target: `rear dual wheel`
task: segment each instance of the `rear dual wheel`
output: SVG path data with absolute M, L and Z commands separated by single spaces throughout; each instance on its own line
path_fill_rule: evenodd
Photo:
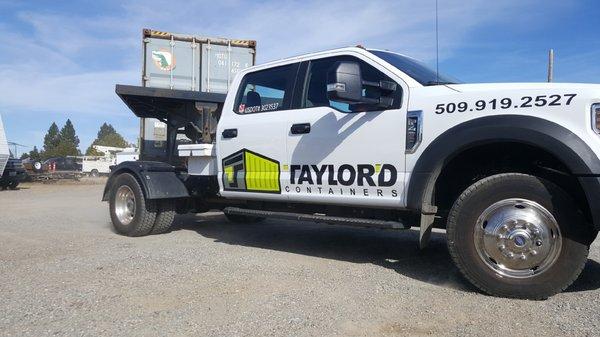
M 578 277 L 587 260 L 589 245 L 597 233 L 589 228 L 584 218 L 569 195 L 553 183 L 543 179 L 525 174 L 510 173 L 495 175 L 481 180 L 471 186 L 461 194 L 450 211 L 447 224 L 448 248 L 455 263 L 466 278 L 474 285 L 486 293 L 497 296 L 531 299 L 544 299 L 565 289 Z
M 128 236 L 142 236 L 150 234 L 157 234 L 166 232 L 171 228 L 175 214 L 175 203 L 171 200 L 147 200 L 138 181 L 131 174 L 125 173 L 119 175 L 115 180 L 110 191 L 109 202 L 110 215 L 115 230 L 119 233 Z

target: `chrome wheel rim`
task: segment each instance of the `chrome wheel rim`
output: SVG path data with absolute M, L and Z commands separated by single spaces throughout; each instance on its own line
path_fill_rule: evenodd
M 485 265 L 501 276 L 511 278 L 526 278 L 541 274 L 547 270 L 556 262 L 562 247 L 562 240 L 558 223 L 552 214 L 544 207 L 533 201 L 522 199 L 505 199 L 491 205 L 477 219 L 474 236 L 476 251 Z
M 115 213 L 118 219 L 122 224 L 127 225 L 132 221 L 135 215 L 136 207 L 136 202 L 134 193 L 130 187 L 125 185 L 119 187 L 116 193 L 115 202 Z

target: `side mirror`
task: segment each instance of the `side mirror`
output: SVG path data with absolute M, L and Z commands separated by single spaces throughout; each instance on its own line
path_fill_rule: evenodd
M 327 95 L 329 100 L 349 104 L 356 104 L 375 105 L 384 108 L 390 108 L 393 104 L 393 98 L 388 95 L 396 90 L 396 83 L 388 81 L 370 82 L 363 80 L 360 66 L 357 62 L 341 61 L 335 64 L 327 75 Z M 365 97 L 363 94 L 365 87 L 377 88 L 379 94 L 377 98 L 373 97 Z
M 328 99 L 333 101 L 350 104 L 363 103 L 362 86 L 362 76 L 359 64 L 355 62 L 350 62 L 340 61 L 335 64 L 327 75 L 327 93 Z

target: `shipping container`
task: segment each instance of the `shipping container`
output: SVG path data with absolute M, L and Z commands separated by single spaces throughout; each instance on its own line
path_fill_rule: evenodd
M 219 93 L 227 93 L 230 84 L 238 71 L 254 65 L 255 61 L 256 42 L 252 40 L 244 40 L 221 38 L 211 38 L 163 32 L 149 29 L 143 29 L 143 40 L 142 85 L 146 87 Z M 154 152 L 157 156 L 163 151 L 166 139 L 166 129 L 164 123 L 154 119 L 141 119 L 140 135 L 144 152 Z
M 7 140 L 5 133 L 3 124 L 1 116 L 0 117 L 0 176 L 1 178 L 3 172 L 4 172 L 5 167 L 10 155 L 10 153 Z

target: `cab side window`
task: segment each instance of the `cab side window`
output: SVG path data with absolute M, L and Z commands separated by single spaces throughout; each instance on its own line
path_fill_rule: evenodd
M 240 114 L 244 114 L 274 111 L 288 109 L 292 94 L 292 90 L 297 68 L 297 64 L 283 66 L 262 70 L 245 75 L 239 88 L 234 107 L 234 111 Z
M 382 110 L 375 106 L 353 105 L 329 100 L 327 94 L 327 75 L 337 62 L 342 61 L 351 61 L 359 63 L 364 81 L 375 82 L 382 80 L 389 81 L 394 81 L 374 67 L 359 59 L 349 56 L 344 56 L 311 60 L 307 71 L 305 87 L 302 97 L 301 107 L 304 108 L 327 106 L 345 112 L 351 112 L 375 110 Z M 377 88 L 367 86 L 363 86 L 363 96 L 371 98 L 379 98 L 381 94 Z M 401 88 L 398 84 L 394 97 L 393 106 L 389 109 L 395 109 L 400 107 L 401 101 Z

